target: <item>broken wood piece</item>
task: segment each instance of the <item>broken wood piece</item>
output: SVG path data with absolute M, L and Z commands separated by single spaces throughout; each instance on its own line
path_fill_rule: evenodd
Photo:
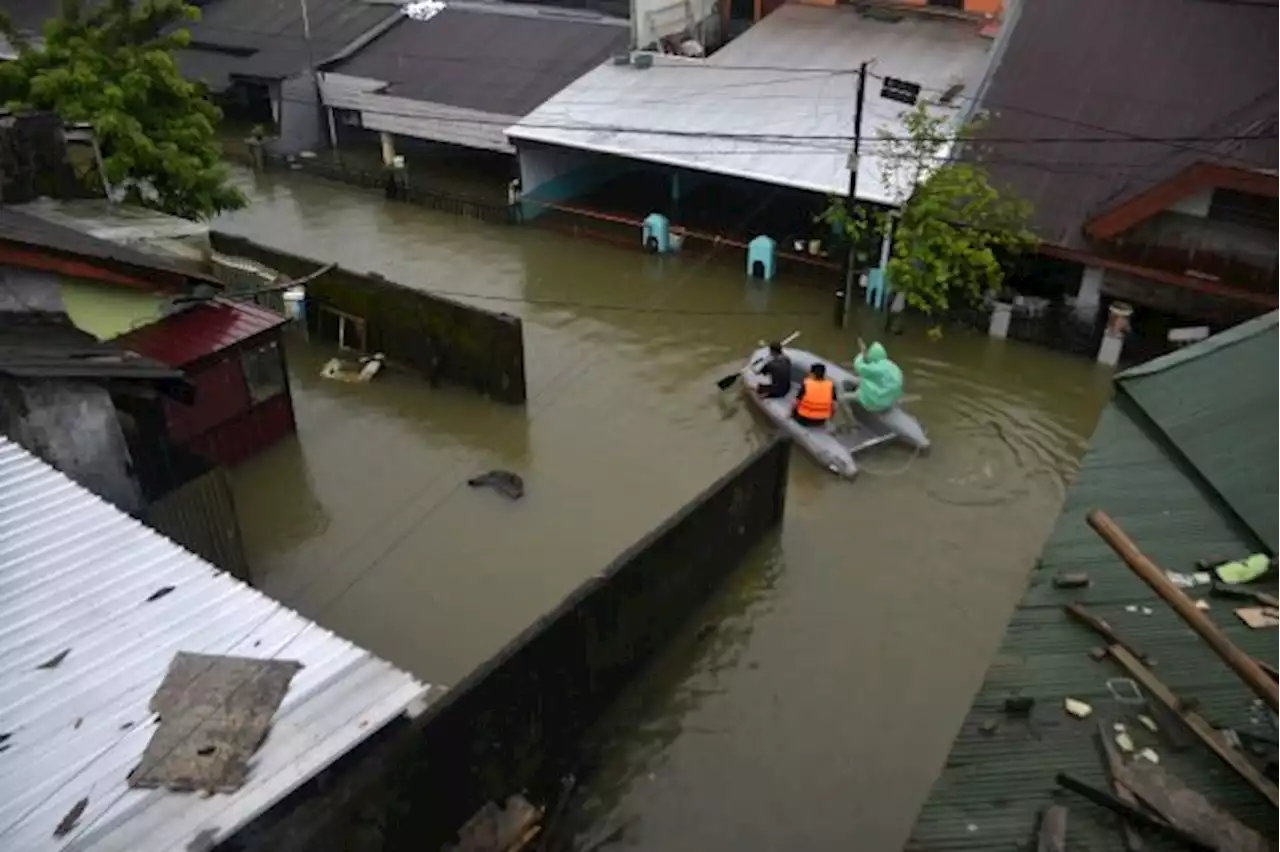
M 1042 813 L 1038 835 L 1037 852 L 1066 852 L 1066 836 L 1068 809 L 1065 805 L 1053 804 Z
M 1189 848 L 1203 852 L 1219 852 L 1213 847 L 1205 844 L 1197 838 L 1158 817 L 1152 816 L 1139 808 L 1129 805 L 1106 792 L 1093 787 L 1066 773 L 1059 773 L 1055 776 L 1058 785 L 1134 823 L 1150 829 L 1180 842 Z
M 1187 728 L 1181 717 L 1157 700 L 1148 698 L 1146 706 L 1157 726 L 1164 735 L 1171 749 L 1176 752 L 1185 751 L 1195 744 L 1196 740 Z
M 1175 776 L 1151 762 L 1139 761 L 1121 767 L 1117 777 L 1135 796 L 1172 825 L 1192 836 L 1211 848 L 1234 852 L 1267 852 L 1268 844 L 1262 836 L 1212 804 L 1200 793 L 1186 786 Z
M 1145 660 L 1147 656 L 1119 636 L 1111 625 L 1104 619 L 1095 616 L 1085 610 L 1078 603 L 1068 603 L 1063 606 L 1064 611 L 1075 620 L 1093 630 L 1104 639 L 1110 645 L 1118 645 L 1124 647 L 1137 658 Z
M 1117 775 L 1123 765 L 1122 758 L 1115 748 L 1103 723 L 1099 721 L 1099 736 L 1105 760 L 1107 772 L 1114 795 L 1122 802 L 1136 809 L 1139 805 L 1133 793 L 1118 780 Z M 1143 840 L 1129 820 L 1121 820 L 1126 849 L 1130 852 L 1141 852 L 1144 848 Z
M 1090 585 L 1090 580 L 1088 574 L 1084 572 L 1070 572 L 1056 575 L 1053 581 L 1054 587 L 1060 589 L 1069 589 L 1086 587 Z
M 1280 804 L 1280 797 L 1276 784 L 1266 777 L 1242 754 L 1224 745 L 1217 732 L 1205 719 L 1186 707 L 1171 690 L 1144 665 L 1123 647 L 1115 646 L 1111 648 L 1112 656 L 1142 688 L 1182 721 L 1194 735 L 1251 786 L 1269 800 L 1273 806 Z
M 1193 602 L 1173 584 L 1159 567 L 1142 553 L 1117 524 L 1099 509 L 1088 513 L 1087 521 L 1121 559 L 1169 605 L 1252 690 L 1268 704 L 1273 712 L 1280 710 L 1280 688 L 1275 681 L 1268 677 L 1250 656 L 1244 653 L 1225 636 L 1205 613 L 1196 608 Z
M 1278 673 L 1275 667 L 1264 661 L 1260 660 L 1256 660 L 1260 668 L 1270 676 L 1274 680 L 1280 680 L 1280 673 Z
M 1274 628 L 1280 625 L 1280 612 L 1273 608 L 1259 607 L 1247 607 L 1235 610 L 1235 615 L 1248 626 L 1253 629 Z M 1264 670 L 1263 675 L 1269 676 Z
M 1275 608 L 1280 606 L 1280 601 L 1276 597 L 1242 585 L 1221 583 L 1215 580 L 1210 587 L 1210 594 L 1216 597 L 1231 598 L 1251 601 L 1260 605 Z
M 541 828 L 537 825 L 543 813 L 520 795 L 511 795 L 501 808 L 493 801 L 486 802 L 461 828 L 458 833 L 459 842 L 453 847 L 453 852 L 516 852 L 526 846 Z

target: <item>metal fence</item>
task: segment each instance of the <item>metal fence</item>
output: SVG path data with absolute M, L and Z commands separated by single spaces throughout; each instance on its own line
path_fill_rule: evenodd
M 361 188 L 385 190 L 391 198 L 429 209 L 495 224 L 506 224 L 514 221 L 514 214 L 509 206 L 488 200 L 464 196 L 415 185 L 402 186 L 393 183 L 391 173 L 385 169 L 368 169 L 351 166 L 322 157 L 297 157 L 262 151 L 261 167 L 265 169 L 295 171 Z M 227 156 L 254 167 L 258 165 L 252 156 L 229 152 Z

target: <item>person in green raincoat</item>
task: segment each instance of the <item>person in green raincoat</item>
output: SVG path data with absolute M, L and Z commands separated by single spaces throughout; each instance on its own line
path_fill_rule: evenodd
M 901 369 L 889 359 L 885 348 L 878 342 L 873 342 L 869 347 L 859 338 L 859 353 L 853 361 L 853 372 L 861 379 L 856 392 L 843 396 L 842 401 L 854 401 L 868 412 L 882 412 L 892 407 L 903 396 L 903 375 Z

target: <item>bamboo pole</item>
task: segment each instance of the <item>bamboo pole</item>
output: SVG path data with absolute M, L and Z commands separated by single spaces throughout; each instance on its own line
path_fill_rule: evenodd
M 1141 552 L 1116 523 L 1102 510 L 1092 510 L 1087 517 L 1088 523 L 1126 564 L 1134 572 L 1171 606 L 1174 610 L 1247 685 L 1275 711 L 1280 710 L 1280 693 L 1276 681 L 1272 680 L 1253 658 L 1243 652 L 1227 639 L 1209 617 L 1195 606 L 1194 602 L 1172 583 L 1161 569 Z

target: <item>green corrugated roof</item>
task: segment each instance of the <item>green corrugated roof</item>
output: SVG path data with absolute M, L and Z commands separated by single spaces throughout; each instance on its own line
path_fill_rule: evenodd
M 1124 721 L 1140 746 L 1152 745 L 1171 772 L 1276 842 L 1275 809 L 1200 746 L 1175 754 L 1162 735 L 1151 735 L 1134 722 L 1136 710 L 1113 699 L 1106 681 L 1126 675 L 1112 660 L 1093 661 L 1087 652 L 1102 643 L 1093 633 L 1069 620 L 1060 605 L 1076 599 L 1157 660 L 1153 672 L 1182 697 L 1199 699 L 1202 714 L 1216 725 L 1270 731 L 1253 694 L 1168 607 L 1125 567 L 1083 519 L 1089 510 L 1101 507 L 1164 570 L 1191 572 L 1197 559 L 1244 555 L 1256 547 L 1252 536 L 1188 462 L 1202 447 L 1184 457 L 1147 415 L 1160 404 L 1153 384 L 1140 391 L 1146 409 L 1124 392 L 1104 412 L 1057 523 L 934 788 L 918 816 L 908 850 L 1011 850 L 1029 848 L 1042 810 L 1053 801 L 1069 805 L 1068 847 L 1100 851 L 1125 849 L 1116 822 L 1103 810 L 1055 789 L 1054 774 L 1065 770 L 1101 788 L 1106 782 L 1095 738 L 1098 719 Z M 1213 598 L 1209 614 L 1237 646 L 1275 665 L 1278 656 L 1276 630 L 1250 630 L 1233 613 L 1239 604 Z M 1228 353 L 1236 344 L 1217 342 L 1186 350 L 1121 377 L 1121 382 L 1167 373 L 1184 381 L 1187 365 Z M 1004 717 L 1003 700 L 1016 693 L 1037 699 L 1030 723 Z M 1253 379 L 1275 386 L 1275 318 L 1271 317 L 1266 365 L 1252 365 Z M 1053 577 L 1067 571 L 1087 571 L 1093 584 L 1085 590 L 1055 590 Z M 1067 696 L 1092 704 L 1095 716 L 1081 722 L 1062 710 Z M 1001 720 L 994 735 L 981 732 L 985 721 Z M 1268 507 L 1273 520 L 1278 507 L 1273 482 Z M 1270 438 L 1274 460 L 1276 435 L 1273 405 Z M 1258 337 L 1254 334 L 1233 334 L 1237 344 Z M 1177 434 L 1183 428 L 1177 419 L 1165 425 Z M 1229 382 L 1249 396 L 1248 382 Z M 1148 849 L 1169 848 L 1149 838 Z M 1180 388 L 1165 386 L 1165 394 L 1180 394 Z M 1231 407 L 1229 395 L 1221 395 L 1221 404 Z M 1274 461 L 1266 473 L 1274 478 Z
M 1277 552 L 1277 513 L 1278 425 L 1277 312 L 1272 312 L 1194 345 L 1121 374 L 1116 383 L 1135 402 L 1172 445 L 1272 553 Z

